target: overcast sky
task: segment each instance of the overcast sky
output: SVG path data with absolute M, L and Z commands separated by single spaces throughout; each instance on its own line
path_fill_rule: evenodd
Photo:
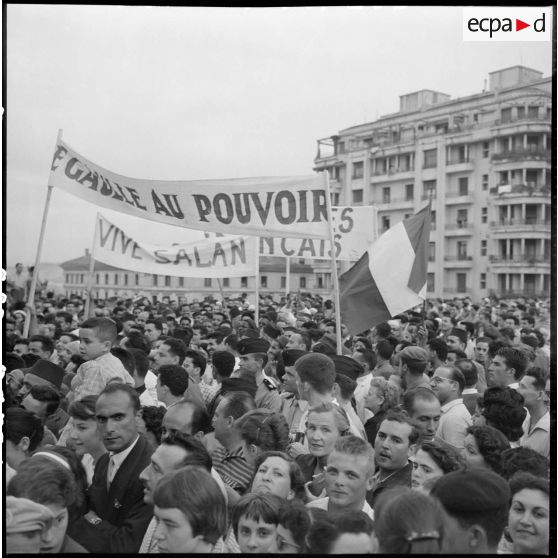
M 7 265 L 34 263 L 47 188 L 49 169 L 59 128 L 65 142 L 88 159 L 119 174 L 147 179 L 182 180 L 311 174 L 318 139 L 399 109 L 399 96 L 420 89 L 434 89 L 456 97 L 481 92 L 489 72 L 522 63 L 550 75 L 552 68 L 551 42 L 462 42 L 462 7 L 348 7 L 268 8 L 262 9 L 20 5 L 6 5 L 6 100 L 7 121 L 5 223 Z M 41 261 L 59 262 L 82 255 L 91 244 L 96 207 L 60 190 L 53 190 Z M 179 242 L 198 237 L 199 233 L 138 220 L 103 209 L 107 217 L 144 240 L 156 242 L 172 238 Z

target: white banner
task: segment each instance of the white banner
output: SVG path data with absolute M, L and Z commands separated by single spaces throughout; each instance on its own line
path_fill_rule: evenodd
M 61 189 L 98 206 L 129 214 L 141 218 L 193 229 L 243 235 L 313 238 L 329 238 L 326 204 L 325 176 L 315 175 L 300 177 L 275 177 L 188 181 L 157 181 L 131 178 L 116 174 L 93 163 L 70 148 L 66 143 L 58 139 L 51 167 L 49 185 Z
M 109 221 L 103 215 L 97 214 L 97 224 L 94 245 L 94 259 L 106 264 L 136 272 L 183 277 L 214 278 L 255 276 L 257 268 L 257 237 L 249 236 L 226 236 L 186 243 L 173 243 L 165 246 L 145 243 L 133 239 L 120 228 Z
M 377 240 L 377 208 L 372 206 L 362 206 L 356 207 L 342 206 L 340 207 L 332 207 L 332 214 L 334 229 L 335 255 L 337 260 L 350 261 L 358 260 L 367 250 L 370 244 Z M 296 258 L 315 259 L 331 259 L 331 244 L 329 240 L 304 238 L 279 238 L 260 238 L 260 255 L 267 256 L 287 256 Z

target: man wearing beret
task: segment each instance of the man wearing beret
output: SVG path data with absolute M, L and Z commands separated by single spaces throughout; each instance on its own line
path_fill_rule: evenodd
M 413 389 L 417 387 L 425 387 L 430 388 L 430 384 L 429 379 L 425 372 L 427 366 L 429 361 L 429 356 L 426 349 L 416 346 L 407 346 L 399 353 L 400 363 L 400 374 L 403 384 L 407 390 Z
M 267 352 L 270 346 L 269 342 L 262 338 L 244 338 L 239 341 L 238 346 L 238 351 L 240 358 L 240 363 L 238 373 L 239 378 L 253 378 L 257 386 L 255 400 L 257 408 L 266 408 L 276 412 L 280 412 L 282 403 L 278 390 L 278 382 L 265 374 L 264 368 L 268 360 Z
M 511 496 L 508 484 L 502 477 L 486 469 L 474 469 L 467 471 L 455 471 L 447 474 L 438 479 L 429 493 L 440 501 L 448 515 L 441 550 L 441 554 L 496 554 L 498 545 L 508 520 L 508 512 Z

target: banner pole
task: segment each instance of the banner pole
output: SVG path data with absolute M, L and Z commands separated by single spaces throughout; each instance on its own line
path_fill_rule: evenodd
M 223 307 L 225 304 L 225 299 L 223 291 L 221 279 L 219 278 L 217 278 L 217 282 L 220 293 L 221 299 L 222 299 Z
M 34 306 L 34 300 L 39 271 L 42 249 L 46 226 L 49 207 L 52 194 L 53 186 L 48 184 L 47 194 L 44 208 L 38 244 L 33 275 L 28 296 L 27 304 L 30 306 Z M 24 338 L 28 337 L 31 319 L 31 315 L 29 310 L 26 310 L 26 316 L 23 331 L 23 336 Z M 62 129 L 59 129 L 57 139 L 56 146 L 62 137 Z
M 97 239 L 99 227 L 99 220 L 100 216 L 98 212 L 96 215 L 94 233 L 90 257 L 87 293 L 86 306 L 84 310 L 84 316 L 86 320 L 90 317 L 91 303 L 92 286 L 93 282 L 93 276 L 95 261 L 95 248 L 97 243 Z
M 255 288 L 255 315 L 254 313 L 256 326 L 259 330 L 259 292 L 260 270 L 260 256 L 259 252 L 260 244 L 259 236 L 257 242 L 255 243 L 256 247 L 256 265 Z
M 286 260 L 286 281 L 285 294 L 287 299 L 290 291 L 290 283 L 291 263 L 291 257 L 287 255 Z
M 325 181 L 326 207 L 329 226 L 329 233 L 331 248 L 331 263 L 334 298 L 336 329 L 336 334 L 337 354 L 342 356 L 341 331 L 340 300 L 336 258 L 335 250 L 334 233 L 331 204 L 331 199 L 329 179 L 329 171 L 324 171 Z

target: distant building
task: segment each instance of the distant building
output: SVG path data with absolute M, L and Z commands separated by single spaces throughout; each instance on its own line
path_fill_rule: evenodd
M 190 278 L 132 272 L 95 261 L 94 266 L 92 286 L 92 298 L 102 300 L 114 297 L 133 298 L 137 296 L 145 296 L 154 301 L 166 296 L 181 302 L 192 302 L 194 298 L 201 299 L 209 295 L 219 297 L 220 291 L 217 279 Z M 86 250 L 85 255 L 59 264 L 64 273 L 64 291 L 67 297 L 73 294 L 86 295 L 88 287 L 90 260 L 90 252 Z M 285 293 L 287 286 L 286 259 L 281 257 L 262 257 L 260 259 L 260 293 Z M 303 260 L 293 259 L 290 266 L 290 292 L 310 291 L 330 297 L 330 293 L 320 281 L 321 275 L 315 275 L 312 267 Z M 255 293 L 255 277 L 221 278 L 221 287 L 225 296 L 237 297 L 246 292 Z
M 327 138 L 319 139 L 315 170 L 329 170 L 333 205 L 377 205 L 380 233 L 419 210 L 431 198 L 433 210 L 427 285 L 430 296 L 446 298 L 468 294 L 476 301 L 491 293 L 501 296 L 524 295 L 549 296 L 550 287 L 551 223 L 551 141 L 552 79 L 543 77 L 541 72 L 520 65 L 489 73 L 489 89 L 467 97 L 452 99 L 444 93 L 424 90 L 400 96 L 400 112 L 381 117 L 374 122 L 353 126 Z

